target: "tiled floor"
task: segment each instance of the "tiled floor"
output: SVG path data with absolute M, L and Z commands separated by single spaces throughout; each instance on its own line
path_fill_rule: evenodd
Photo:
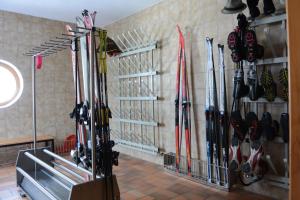
M 206 187 L 181 178 L 176 177 L 165 172 L 162 167 L 154 164 L 137 159 L 128 156 L 122 155 L 119 162 L 119 167 L 115 167 L 114 171 L 117 176 L 118 182 L 120 188 L 122 200 L 155 200 L 221 200 L 270 200 L 270 198 L 260 196 L 247 192 L 239 190 L 235 190 L 229 193 Z M 6 200 L 21 199 L 19 196 L 18 191 L 15 185 L 15 168 L 12 166 L 8 167 L 4 167 L 0 168 L 0 200 Z

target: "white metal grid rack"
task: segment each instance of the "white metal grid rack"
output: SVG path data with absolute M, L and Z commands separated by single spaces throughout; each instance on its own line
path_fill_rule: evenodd
M 121 49 L 123 53 L 110 60 L 110 67 L 112 70 L 115 81 L 118 82 L 118 87 L 113 88 L 111 92 L 114 93 L 115 99 L 119 103 L 112 110 L 112 114 L 118 119 L 119 125 L 119 129 L 113 129 L 112 134 L 118 144 L 124 145 L 144 152 L 157 154 L 159 150 L 157 143 L 158 128 L 159 124 L 155 112 L 155 102 L 160 99 L 156 94 L 154 85 L 155 83 L 155 78 L 159 73 L 157 69 L 159 67 L 154 64 L 155 51 L 157 50 L 158 42 L 156 41 L 149 41 L 143 29 L 134 29 L 112 37 Z

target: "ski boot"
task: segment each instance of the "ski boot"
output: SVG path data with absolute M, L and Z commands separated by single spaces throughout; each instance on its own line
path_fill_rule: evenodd
M 254 101 L 263 96 L 264 92 L 262 86 L 258 84 L 257 74 L 256 70 L 251 67 L 248 72 L 247 75 L 248 76 L 247 79 L 249 88 L 249 92 L 248 96 L 250 99 L 250 100 Z
M 243 13 L 239 13 L 241 14 L 238 14 L 237 19 L 238 23 L 238 27 L 241 32 L 243 32 L 248 28 L 249 24 L 246 17 Z
M 289 114 L 287 113 L 283 113 L 281 114 L 280 123 L 283 135 L 282 133 L 282 137 L 285 143 L 288 143 L 289 141 Z
M 262 46 L 257 43 L 257 39 L 256 34 L 254 30 L 246 30 L 245 33 L 245 46 L 246 60 L 249 62 L 254 62 L 256 59 L 261 58 L 262 58 L 264 53 L 264 49 L 263 46 Z
M 260 15 L 260 11 L 258 7 L 257 8 L 259 0 L 247 0 L 247 3 L 250 15 L 252 19 L 253 19 L 259 16 Z
M 236 134 L 238 139 L 241 141 L 243 141 L 247 132 L 247 125 L 243 119 L 240 113 L 240 111 L 233 111 L 231 114 L 230 120 L 230 124 L 231 124 Z
M 235 171 L 239 169 L 240 164 L 242 161 L 242 156 L 240 148 L 239 141 L 239 140 L 235 133 L 232 138 L 232 142 L 229 151 L 229 158 L 230 162 L 229 167 L 229 171 Z
M 250 139 L 251 141 L 258 140 L 261 136 L 262 132 L 262 128 L 260 123 L 259 122 L 257 115 L 253 112 L 248 112 L 250 113 L 247 113 L 245 121 L 246 121 L 247 125 L 249 128 Z
M 247 160 L 241 167 L 241 171 L 240 178 L 241 182 L 245 185 L 249 185 L 262 179 L 263 175 L 264 174 L 266 170 L 264 169 L 262 157 L 264 153 L 262 145 L 260 141 L 258 140 L 253 140 L 255 141 L 251 141 L 250 154 L 249 158 Z
M 242 60 L 242 56 L 240 40 L 239 36 L 237 31 L 233 31 L 235 32 L 231 32 L 228 36 L 227 41 L 228 46 L 232 53 L 231 54 L 232 61 L 236 63 L 241 61 Z
M 264 13 L 265 15 L 269 15 L 275 12 L 275 7 L 273 1 L 274 0 L 264 0 Z
M 245 97 L 249 92 L 249 88 L 244 82 L 244 73 L 242 69 L 240 68 L 235 71 L 234 82 L 233 98 L 236 99 L 240 99 L 241 97 Z
M 283 86 L 281 94 L 281 96 L 284 101 L 288 101 L 288 69 L 286 68 L 284 68 L 280 70 L 279 76 L 279 80 L 282 86 Z
M 277 121 L 276 120 L 272 120 L 272 117 L 270 113 L 268 112 L 264 112 L 266 113 L 263 113 L 261 121 L 262 125 L 262 129 L 263 133 L 267 139 L 268 140 L 273 140 L 278 133 L 279 129 L 279 126 Z
M 275 100 L 275 98 L 277 95 L 277 86 L 273 79 L 272 72 L 265 67 L 264 68 L 261 75 L 261 80 L 262 86 L 264 90 L 265 94 L 265 98 L 269 101 L 271 102 Z

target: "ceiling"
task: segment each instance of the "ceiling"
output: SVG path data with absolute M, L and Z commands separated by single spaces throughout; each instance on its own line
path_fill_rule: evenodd
M 133 14 L 153 5 L 163 0 L 1 0 L 0 5 L 0 10 L 4 10 L 18 13 L 51 19 L 69 22 L 75 22 L 75 17 L 80 16 L 83 9 L 86 9 L 90 11 L 97 11 L 96 24 L 98 26 L 104 26 L 112 23 L 118 20 Z

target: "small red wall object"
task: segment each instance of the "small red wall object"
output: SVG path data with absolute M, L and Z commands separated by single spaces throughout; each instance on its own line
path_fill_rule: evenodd
M 43 57 L 41 55 L 37 55 L 36 58 L 36 69 L 41 69 L 42 67 L 42 63 Z

